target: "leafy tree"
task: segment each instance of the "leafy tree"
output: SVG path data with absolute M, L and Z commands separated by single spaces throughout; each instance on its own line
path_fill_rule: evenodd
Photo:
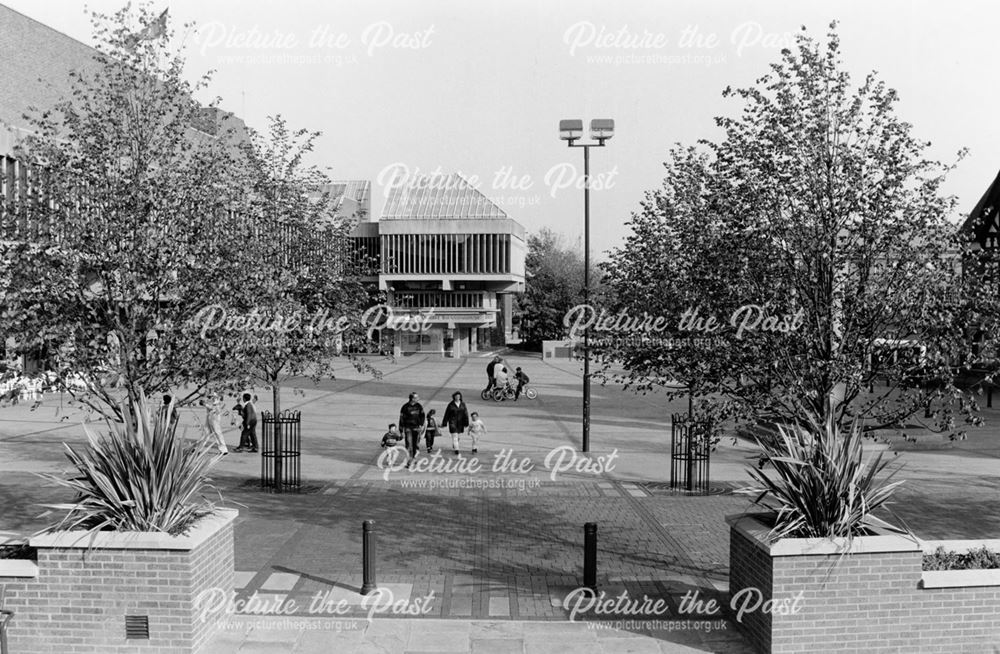
M 289 129 L 281 115 L 271 118 L 267 136 L 252 132 L 244 147 L 246 164 L 242 172 L 242 186 L 248 190 L 239 211 L 248 218 L 248 232 L 235 235 L 238 245 L 253 264 L 245 272 L 242 283 L 223 303 L 205 307 L 188 325 L 188 330 L 225 351 L 229 377 L 267 385 L 272 391 L 275 415 L 281 411 L 281 387 L 293 377 L 308 376 L 315 381 L 332 376 L 335 358 L 344 356 L 359 370 L 380 374 L 366 359 L 351 354 L 345 343 L 357 344 L 367 340 L 367 328 L 361 319 L 374 302 L 370 292 L 353 273 L 349 239 L 350 221 L 337 218 L 328 179 L 321 170 L 304 162 L 320 133 Z
M 726 224 L 726 206 L 719 206 L 716 195 L 708 189 L 714 181 L 708 155 L 693 148 L 671 150 L 666 166 L 668 173 L 662 188 L 646 194 L 639 211 L 628 224 L 633 228 L 622 247 L 613 249 L 602 266 L 605 283 L 605 310 L 610 316 L 667 317 L 660 330 L 647 330 L 646 334 L 597 332 L 593 350 L 605 365 L 598 375 L 606 380 L 619 377 L 626 387 L 641 393 L 662 389 L 670 400 L 688 396 L 691 413 L 703 418 L 711 415 L 718 426 L 721 420 L 720 405 L 709 401 L 729 372 L 729 341 L 712 334 L 680 329 L 680 319 L 693 308 L 703 318 L 730 314 L 740 305 L 742 285 L 732 283 L 749 271 L 730 242 L 732 235 Z
M 238 135 L 213 105 L 203 106 L 192 98 L 209 83 L 207 76 L 192 84 L 185 80 L 183 53 L 173 49 L 166 11 L 155 17 L 147 6 L 123 9 L 113 15 L 91 14 L 98 46 L 94 59 L 72 73 L 70 94 L 53 107 L 37 109 L 26 117 L 33 133 L 17 151 L 22 177 L 14 202 L 4 207 L 0 258 L 9 263 L 3 299 L 3 331 L 15 337 L 19 350 L 41 352 L 57 360 L 62 384 L 89 407 L 120 417 L 118 393 L 124 391 L 133 405 L 144 390 L 152 394 L 211 377 L 221 353 L 182 328 L 200 307 L 228 296 L 240 283 L 240 273 L 249 267 L 242 250 L 233 247 L 233 236 L 244 224 L 230 208 L 240 194 L 235 179 L 239 164 Z M 81 392 L 69 375 L 87 387 Z
M 958 257 L 966 245 L 948 219 L 955 200 L 939 193 L 949 167 L 927 159 L 926 146 L 896 114 L 897 95 L 871 72 L 856 89 L 842 68 L 838 38 L 832 27 L 825 47 L 804 34 L 753 87 L 723 93 L 742 102 L 742 114 L 716 120 L 726 135 L 720 143 L 702 142 L 703 151 L 679 150 L 671 154 L 663 188 L 648 195 L 643 211 L 633 217 L 634 235 L 627 246 L 614 252 L 607 270 L 609 285 L 619 290 L 634 286 L 638 289 L 622 297 L 621 307 L 637 314 L 650 305 L 639 290 L 664 285 L 662 308 L 674 316 L 699 304 L 722 325 L 711 333 L 712 347 L 676 349 L 623 345 L 607 349 L 603 356 L 626 365 L 624 377 L 638 388 L 659 387 L 677 377 L 695 382 L 702 393 L 720 398 L 728 413 L 759 419 L 845 423 L 860 416 L 868 429 L 898 424 L 936 399 L 938 427 L 953 430 L 957 412 L 976 423 L 975 403 L 955 385 L 961 372 L 975 363 L 967 326 L 980 325 L 989 340 L 995 338 L 996 301 L 962 278 Z M 752 324 L 760 314 L 782 319 Z M 645 245 L 639 242 L 662 237 L 665 242 Z M 734 315 L 743 305 L 759 306 Z M 754 319 L 741 330 L 742 318 Z
M 580 248 L 567 245 L 562 237 L 548 228 L 543 228 L 536 234 L 529 235 L 525 265 L 527 278 L 525 293 L 518 298 L 518 307 L 521 317 L 520 335 L 523 343 L 530 349 L 540 349 L 542 341 L 562 339 L 566 336 L 565 315 L 575 306 L 583 303 L 584 272 L 583 253 Z M 590 278 L 592 299 L 600 292 L 600 275 L 596 267 L 592 267 Z

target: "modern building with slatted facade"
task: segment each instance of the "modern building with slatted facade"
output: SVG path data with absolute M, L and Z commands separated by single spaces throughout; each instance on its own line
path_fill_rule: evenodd
M 358 276 L 384 292 L 395 318 L 425 318 L 430 328 L 418 334 L 399 330 L 390 335 L 397 353 L 428 352 L 458 356 L 502 344 L 510 333 L 512 294 L 524 291 L 526 250 L 524 228 L 459 174 L 421 176 L 391 186 L 379 219 L 371 214 L 371 181 L 357 180 L 333 182 L 328 190 L 336 200 L 337 214 L 354 222 L 351 254 Z M 0 78 L 8 92 L 0 95 L 0 194 L 4 199 L 35 198 L 39 185 L 34 172 L 15 158 L 15 146 L 26 135 L 24 116 L 31 106 L 47 107 L 71 91 L 69 71 L 94 66 L 94 49 L 0 4 Z M 239 142 L 246 137 L 246 127 L 237 116 L 207 107 L 193 136 L 197 138 L 223 138 Z
M 510 334 L 513 295 L 524 291 L 526 245 L 524 228 L 461 176 L 461 174 L 420 176 L 391 186 L 379 221 L 360 220 L 353 233 L 356 253 L 376 262 L 378 287 L 385 292 L 394 317 L 424 322 L 429 328 L 419 333 L 397 329 L 393 337 L 396 353 L 426 352 L 459 356 L 502 345 Z

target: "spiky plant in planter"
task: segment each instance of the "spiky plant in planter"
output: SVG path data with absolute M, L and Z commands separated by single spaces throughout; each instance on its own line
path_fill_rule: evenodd
M 173 535 L 183 533 L 198 519 L 212 512 L 214 506 L 202 493 L 209 488 L 207 474 L 218 455 L 206 438 L 189 441 L 177 435 L 178 416 L 173 406 L 151 411 L 145 395 L 141 395 L 133 404 L 122 403 L 123 423 L 107 420 L 108 432 L 102 436 L 84 424 L 88 439 L 88 446 L 78 449 L 65 443 L 66 454 L 77 474 L 69 478 L 48 474 L 42 476 L 77 493 L 75 502 L 48 506 L 68 512 L 64 518 L 48 530 L 98 530 L 163 532 Z
M 868 464 L 863 459 L 863 434 L 858 424 L 842 434 L 834 422 L 830 421 L 823 426 L 813 422 L 803 429 L 780 427 L 778 436 L 771 440 L 757 440 L 763 458 L 773 466 L 773 473 L 752 467 L 747 470 L 757 484 L 739 492 L 755 495 L 754 503 L 769 510 L 774 518 L 770 538 L 847 537 L 869 535 L 881 531 L 906 532 L 872 514 L 878 509 L 886 508 L 895 490 L 903 481 L 890 481 L 899 469 L 882 476 L 888 465 L 880 453 Z

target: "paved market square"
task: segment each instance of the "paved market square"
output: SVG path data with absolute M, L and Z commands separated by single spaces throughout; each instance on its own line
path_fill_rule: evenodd
M 549 362 L 535 356 L 504 352 L 509 362 L 529 372 L 538 399 L 498 403 L 479 400 L 488 354 L 454 359 L 421 354 L 376 362 L 384 377 L 376 381 L 343 364 L 335 380 L 315 386 L 306 379 L 283 390 L 283 407 L 302 411 L 302 493 L 273 494 L 259 490 L 260 455 L 232 453 L 219 461 L 212 475 L 221 505 L 240 509 L 236 530 L 236 611 L 210 647 L 212 652 L 557 652 L 572 648 L 589 652 L 749 652 L 729 615 L 710 616 L 681 611 L 685 596 L 727 602 L 729 536 L 724 517 L 750 509 L 748 498 L 732 492 L 748 482 L 746 466 L 756 460 L 752 444 L 725 436 L 711 459 L 711 494 L 694 497 L 669 489 L 670 413 L 685 411 L 687 402 L 667 403 L 662 394 L 635 395 L 616 386 L 593 386 L 591 460 L 604 463 L 588 468 L 579 462 L 582 366 L 576 361 Z M 987 427 L 971 430 L 968 440 L 952 442 L 924 433 L 915 443 L 894 439 L 883 454 L 904 467 L 895 512 L 920 538 L 987 538 L 1000 531 L 998 464 L 1000 460 L 1000 409 L 984 409 Z M 83 413 L 66 408 L 65 397 L 50 393 L 35 409 L 30 401 L 0 410 L 0 532 L 5 537 L 29 534 L 52 521 L 41 505 L 68 499 L 36 475 L 66 469 L 62 443 L 84 444 Z M 412 470 L 379 468 L 379 439 L 410 392 L 417 391 L 425 408 L 442 411 L 455 390 L 462 391 L 472 411 L 478 411 L 489 429 L 474 458 L 465 441 L 457 458 L 447 436 L 438 441 L 442 455 Z M 574 591 L 582 585 L 583 525 L 598 524 L 598 590 L 611 597 L 660 599 L 666 609 L 634 619 L 621 610 L 604 615 L 573 615 Z M 375 521 L 379 599 L 362 606 L 362 521 Z M 196 407 L 182 410 L 182 429 L 195 436 L 205 412 Z M 270 393 L 256 388 L 261 411 L 270 408 Z M 239 440 L 234 426 L 225 431 L 231 447 Z

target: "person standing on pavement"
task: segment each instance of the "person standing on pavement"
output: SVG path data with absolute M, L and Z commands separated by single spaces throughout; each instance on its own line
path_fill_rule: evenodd
M 398 423 L 403 434 L 406 446 L 411 462 L 415 458 L 419 448 L 419 442 L 425 426 L 425 414 L 417 393 L 413 392 L 409 396 L 408 402 L 401 407 Z
M 459 438 L 467 427 L 469 426 L 470 420 L 469 412 L 460 392 L 455 392 L 452 396 L 452 400 L 447 406 L 442 421 L 442 426 L 447 425 L 451 435 L 453 448 L 455 455 L 459 454 Z
M 223 400 L 219 395 L 215 394 L 210 397 L 205 403 L 206 409 L 206 430 L 209 435 L 214 441 L 220 455 L 228 455 L 228 448 L 225 442 L 221 424 L 223 407 Z
M 241 435 L 241 446 L 244 451 L 248 451 L 254 453 L 258 452 L 258 443 L 256 434 L 257 418 L 257 412 L 253 402 L 253 398 L 250 393 L 244 393 L 242 397 L 243 401 L 242 409 L 243 421 L 243 431 Z

